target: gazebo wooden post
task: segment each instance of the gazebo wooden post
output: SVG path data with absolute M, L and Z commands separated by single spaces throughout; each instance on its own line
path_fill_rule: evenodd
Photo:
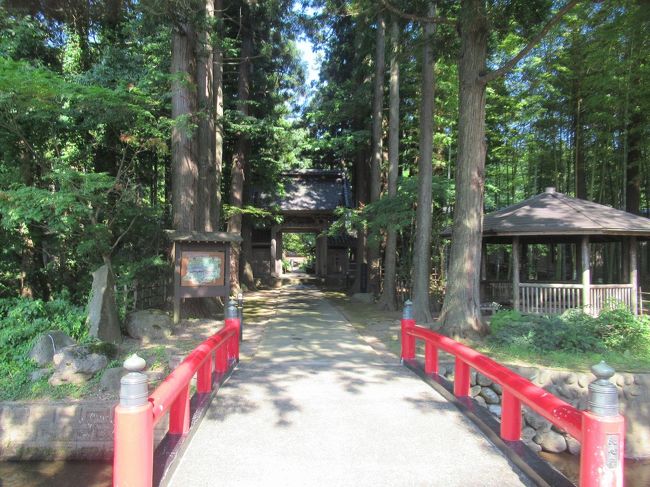
M 513 304 L 515 310 L 520 310 L 519 288 L 520 280 L 520 246 L 519 237 L 513 237 L 512 250 L 512 273 L 513 295 Z
M 590 298 L 590 288 L 591 284 L 590 279 L 590 260 L 589 237 L 590 236 L 586 235 L 582 237 L 581 244 L 581 262 L 582 284 L 582 303 L 583 309 L 587 312 L 591 305 Z
M 631 300 L 632 310 L 635 315 L 638 314 L 638 271 L 637 248 L 637 241 L 636 237 L 629 237 L 629 273 L 630 283 L 632 287 L 632 291 Z

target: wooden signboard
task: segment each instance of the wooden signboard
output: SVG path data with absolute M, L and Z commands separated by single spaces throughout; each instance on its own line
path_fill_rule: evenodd
M 180 286 L 185 287 L 214 286 L 224 286 L 225 282 L 225 269 L 226 265 L 225 258 L 225 252 L 210 252 L 184 251 L 181 255 L 181 264 L 180 271 L 181 281 Z
M 180 306 L 182 300 L 190 298 L 219 297 L 227 298 L 230 294 L 230 265 L 231 245 L 241 243 L 241 237 L 221 232 L 203 233 L 191 233 L 167 232 L 173 242 L 174 278 L 174 324 L 180 320 Z

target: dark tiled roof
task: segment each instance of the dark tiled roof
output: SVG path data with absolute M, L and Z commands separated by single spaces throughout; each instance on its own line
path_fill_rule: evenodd
M 340 171 L 316 170 L 302 170 L 283 173 L 283 181 L 285 193 L 283 197 L 278 197 L 275 202 L 282 212 L 312 212 L 331 213 L 339 206 L 350 206 L 350 193 L 348 181 Z
M 485 215 L 483 225 L 483 236 L 549 235 L 627 235 L 650 236 L 650 219 L 589 201 L 570 197 L 550 189 L 543 193 L 511 206 Z M 442 235 L 450 236 L 452 228 L 446 228 Z

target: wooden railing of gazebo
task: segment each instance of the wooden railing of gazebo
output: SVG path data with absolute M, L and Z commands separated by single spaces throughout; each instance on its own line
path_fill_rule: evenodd
M 569 309 L 579 308 L 583 307 L 583 284 L 549 283 L 519 283 L 519 305 L 518 310 L 524 313 L 549 314 L 560 314 Z M 611 302 L 621 303 L 635 313 L 638 300 L 633 300 L 634 286 L 630 284 L 591 284 L 589 288 L 589 304 L 584 311 L 597 316 L 607 304 Z
M 569 309 L 583 308 L 584 285 L 576 283 L 553 283 L 521 282 L 517 285 L 519 298 L 517 304 L 513 298 L 513 286 L 511 282 L 501 281 L 488 281 L 482 283 L 483 299 L 502 303 L 511 302 L 517 310 L 523 313 L 542 314 L 560 314 Z M 634 300 L 634 286 L 630 284 L 591 284 L 588 289 L 590 305 L 586 307 L 585 311 L 595 316 L 599 314 L 606 305 L 611 302 L 617 302 L 623 304 L 636 314 L 640 311 L 634 309 L 641 301 L 640 297 Z

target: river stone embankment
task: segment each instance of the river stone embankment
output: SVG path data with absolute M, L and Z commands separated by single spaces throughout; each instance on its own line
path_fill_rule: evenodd
M 626 418 L 626 431 L 625 454 L 626 458 L 643 459 L 650 458 L 650 374 L 640 373 L 616 373 L 611 380 L 617 387 L 621 412 Z M 587 407 L 589 383 L 595 380 L 595 376 L 590 373 L 512 365 L 507 365 L 508 368 L 577 408 L 584 411 Z M 554 453 L 568 452 L 579 455 L 580 446 L 577 441 L 528 408 L 523 407 L 522 440 L 535 451 L 546 451 Z M 501 387 L 482 374 L 471 371 L 471 396 L 482 406 L 487 408 L 494 415 L 500 418 L 502 391 Z M 453 363 L 444 363 L 440 365 L 439 374 L 449 379 L 453 379 L 454 367 Z

